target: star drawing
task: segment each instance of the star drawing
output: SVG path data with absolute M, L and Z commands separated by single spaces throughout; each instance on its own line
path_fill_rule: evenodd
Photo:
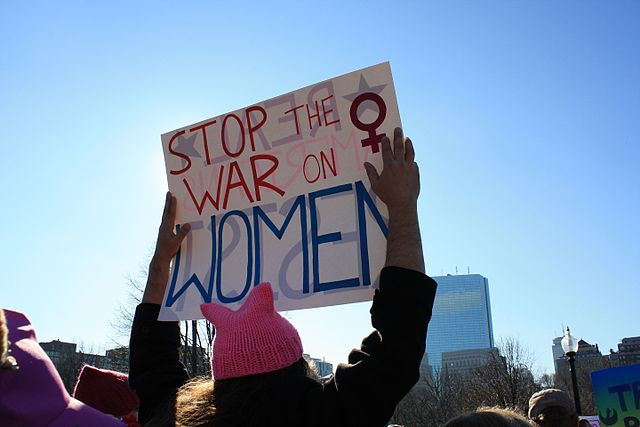
M 371 92 L 376 94 L 380 94 L 380 93 L 387 85 L 370 86 L 364 77 L 362 74 L 360 77 L 359 85 L 358 89 L 353 93 L 342 97 L 352 102 L 354 101 L 356 97 L 362 93 L 367 92 Z

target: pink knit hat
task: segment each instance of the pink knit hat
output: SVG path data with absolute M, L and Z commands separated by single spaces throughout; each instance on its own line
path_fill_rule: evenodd
M 202 304 L 200 308 L 204 316 L 215 325 L 216 331 L 211 360 L 211 368 L 214 379 L 234 378 L 275 371 L 292 365 L 302 357 L 303 351 L 300 338 L 295 327 L 275 310 L 272 290 L 270 283 L 261 283 L 254 288 L 240 309 L 234 311 L 224 306 L 216 304 Z
M 104 413 L 119 417 L 123 417 L 139 407 L 140 402 L 135 391 L 131 390 L 128 384 L 128 375 L 123 373 L 99 368 L 89 365 L 84 365 L 79 375 L 73 391 L 73 397 L 83 402 Z

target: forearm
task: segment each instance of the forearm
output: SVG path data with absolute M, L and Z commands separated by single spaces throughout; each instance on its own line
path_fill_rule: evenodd
M 141 303 L 161 304 L 163 300 L 165 289 L 169 279 L 170 265 L 172 259 L 176 256 L 182 242 L 191 229 L 190 223 L 186 223 L 179 227 L 175 235 L 173 231 L 176 217 L 177 200 L 169 191 L 166 196 L 162 220 L 158 234 L 154 256 L 152 258 L 149 267 L 147 282 Z
M 169 279 L 170 263 L 169 261 L 165 261 L 155 256 L 151 260 L 149 267 L 146 286 L 141 303 L 161 304 L 164 297 L 164 292 Z
M 435 296 L 436 284 L 431 278 L 414 270 L 391 267 L 382 270 L 380 288 L 376 293 L 371 311 L 372 324 L 377 331 L 365 338 L 359 350 L 353 350 L 349 356 L 349 364 L 338 365 L 334 379 L 325 385 L 325 392 L 336 398 L 345 411 L 352 425 L 383 426 L 391 416 L 397 404 L 419 379 L 419 365 L 425 350 L 427 326 L 430 319 Z
M 417 211 L 417 202 L 400 208 L 398 207 L 389 209 L 389 225 L 388 229 L 386 261 L 385 266 L 393 266 L 400 267 L 424 273 L 425 267 Z
M 130 342 L 130 358 L 129 385 L 137 392 L 141 402 L 139 415 L 139 419 L 142 423 L 146 422 L 163 409 L 160 404 L 168 397 L 174 396 L 177 389 L 189 379 L 185 368 L 179 360 L 180 338 L 180 332 L 178 322 L 161 322 L 157 320 L 160 307 L 155 304 L 142 304 L 137 307 L 132 327 L 132 332 Z

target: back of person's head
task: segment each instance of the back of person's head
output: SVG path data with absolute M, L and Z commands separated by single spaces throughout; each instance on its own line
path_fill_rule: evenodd
M 529 402 L 529 418 L 537 425 L 543 427 L 577 427 L 578 423 L 578 418 L 573 401 L 566 392 L 558 389 L 545 389 L 532 395 Z
M 317 378 L 305 359 L 301 358 L 292 365 L 279 370 L 267 373 L 213 381 L 208 377 L 201 377 L 193 380 L 186 384 L 179 390 L 176 405 L 176 424 L 180 426 L 257 426 L 272 425 L 271 417 L 281 425 L 302 425 L 292 419 L 290 411 L 300 405 L 308 391 L 321 388 Z
M 461 415 L 449 420 L 443 427 L 532 427 L 526 417 L 512 409 L 496 407 L 482 407 L 474 411 Z
M 212 349 L 211 364 L 212 378 L 204 377 L 194 379 L 183 386 L 178 392 L 175 405 L 175 419 L 177 425 L 190 426 L 241 426 L 245 427 L 269 425 L 268 418 L 273 417 L 282 421 L 280 425 L 294 425 L 295 408 L 308 398 L 309 391 L 321 389 L 319 381 L 303 357 L 303 348 L 297 331 L 293 325 L 275 310 L 273 293 L 270 285 L 265 283 L 255 286 L 239 310 L 235 311 L 219 304 L 202 304 L 201 310 L 206 319 L 212 322 L 217 329 Z

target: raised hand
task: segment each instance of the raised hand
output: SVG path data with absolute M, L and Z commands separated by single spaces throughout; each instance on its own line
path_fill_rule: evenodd
M 182 242 L 191 229 L 190 224 L 187 223 L 182 225 L 178 233 L 174 233 L 177 203 L 177 199 L 169 192 L 167 192 L 162 219 L 158 234 L 155 251 L 149 266 L 147 282 L 141 303 L 146 303 L 161 304 L 169 276 L 169 271 L 170 263 L 177 253 Z
M 403 209 L 415 206 L 420 190 L 420 186 L 418 166 L 414 161 L 415 154 L 412 142 L 409 138 L 404 138 L 402 129 L 397 127 L 394 131 L 393 151 L 389 138 L 385 136 L 382 141 L 383 170 L 379 175 L 374 165 L 367 162 L 364 165 L 373 191 L 387 206 L 390 211 L 397 208 Z
M 182 242 L 190 230 L 190 224 L 186 223 L 180 229 L 178 234 L 174 233 L 176 213 L 177 203 L 177 198 L 167 191 L 164 209 L 155 249 L 154 257 L 160 261 L 169 263 L 178 251 Z
M 420 189 L 419 171 L 417 165 L 414 161 L 415 154 L 411 141 L 403 136 L 402 128 L 395 128 L 394 133 L 393 152 L 389 138 L 383 138 L 382 145 L 383 169 L 379 175 L 374 166 L 369 163 L 364 164 L 373 191 L 387 206 L 389 213 L 389 224 L 387 240 L 386 266 L 394 266 L 410 269 L 424 273 L 425 269 L 417 212 L 417 200 Z

